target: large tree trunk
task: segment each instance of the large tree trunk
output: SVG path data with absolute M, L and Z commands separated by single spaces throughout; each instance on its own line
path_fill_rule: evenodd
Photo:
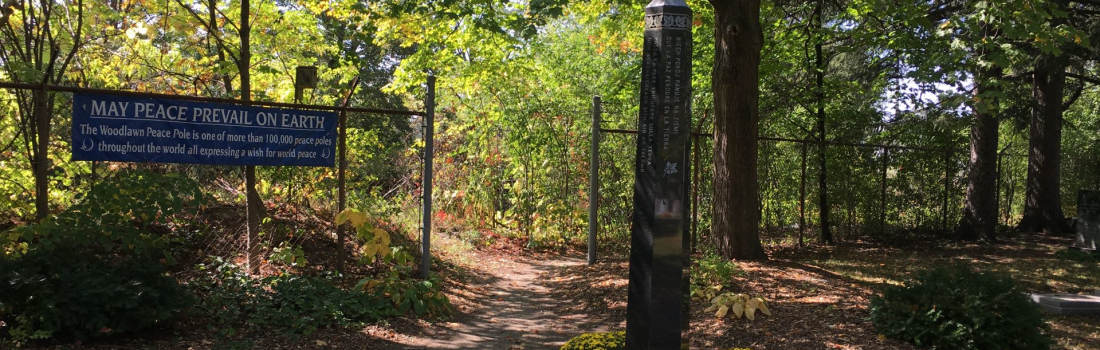
M 1066 78 L 1065 70 L 1066 66 L 1065 58 L 1044 55 L 1037 60 L 1033 78 L 1033 91 L 1034 105 L 1030 123 L 1028 171 L 1024 215 L 1018 227 L 1021 231 L 1059 233 L 1066 230 L 1061 202 L 1060 185 L 1061 143 L 1064 89 Z
M 828 193 L 827 178 L 827 155 L 825 113 L 824 78 L 825 65 L 822 50 L 822 40 L 815 35 L 815 74 L 816 82 L 815 97 L 817 105 L 817 127 L 819 131 L 819 170 L 819 208 L 821 228 L 820 240 L 824 245 L 833 244 L 834 240 L 830 226 L 830 207 L 827 197 Z M 818 0 L 814 15 L 818 31 L 823 30 L 822 22 L 823 0 Z
M 714 158 L 715 170 L 714 179 L 713 234 L 715 246 L 722 257 L 736 259 L 766 259 L 759 237 L 758 227 L 760 218 L 757 177 L 759 101 L 759 64 L 763 38 L 759 20 L 760 0 L 728 1 L 713 0 L 712 4 L 715 12 L 715 55 L 713 75 L 713 84 L 715 112 Z
M 956 230 L 957 238 L 972 240 L 981 237 L 991 241 L 996 241 L 997 208 L 998 204 L 996 200 L 997 152 L 999 124 L 996 118 L 996 101 L 979 102 L 985 106 L 973 105 L 974 119 L 970 133 L 970 167 L 963 216 Z M 990 91 L 989 82 L 998 79 L 1002 74 L 999 68 L 982 70 L 977 78 L 975 96 L 977 101 L 990 97 L 982 95 Z

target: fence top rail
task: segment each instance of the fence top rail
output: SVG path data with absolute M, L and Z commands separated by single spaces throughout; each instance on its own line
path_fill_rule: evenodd
M 957 153 L 966 151 L 941 148 L 915 147 L 895 145 L 868 144 L 864 143 L 855 143 L 828 141 L 822 141 L 811 139 L 798 139 L 771 137 L 766 137 L 762 136 L 757 138 L 758 140 L 769 141 L 788 142 L 839 146 L 862 147 L 883 148 L 903 150 L 909 150 L 935 152 L 945 152 Z M 637 130 L 615 129 L 606 129 L 602 128 L 598 130 L 603 133 L 636 134 Z M 713 133 L 692 133 L 696 137 L 712 137 Z
M 415 111 L 346 107 L 276 102 L 246 101 L 228 98 L 207 97 L 132 91 L 89 88 L 55 85 L 6 82 L 0 82 L 0 88 L 7 89 L 40 90 L 79 93 L 87 93 L 108 95 L 172 99 L 205 102 L 223 103 L 250 106 L 293 108 L 362 113 L 401 115 L 423 115 L 425 112 Z

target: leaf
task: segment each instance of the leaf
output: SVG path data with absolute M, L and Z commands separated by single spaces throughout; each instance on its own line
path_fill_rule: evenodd
M 365 256 L 372 257 L 377 254 L 379 249 L 379 245 L 375 244 L 364 244 L 362 248 L 362 252 Z
M 744 312 L 744 305 L 740 303 L 735 303 L 737 304 L 734 304 L 732 309 L 736 318 L 740 318 Z
M 755 316 L 754 317 L 755 311 L 757 309 L 749 307 L 751 308 L 746 308 L 745 313 L 746 318 L 750 320 L 754 320 Z
M 375 236 L 379 241 L 378 243 L 383 246 L 389 246 L 391 242 L 391 239 L 388 233 L 384 230 L 375 228 L 373 232 Z
M 717 318 L 721 318 L 725 316 L 728 312 L 730 310 L 729 306 L 725 305 L 722 305 L 717 311 L 715 315 Z
M 762 299 L 761 298 L 759 305 L 759 310 L 765 314 L 766 315 L 770 316 L 772 315 L 766 304 L 766 302 Z
M 327 342 L 320 340 L 315 340 L 316 347 L 317 346 L 327 346 L 328 344 Z

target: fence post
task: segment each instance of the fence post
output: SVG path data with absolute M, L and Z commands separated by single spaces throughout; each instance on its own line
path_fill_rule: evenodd
M 807 146 L 807 142 L 801 142 L 801 164 L 800 187 L 800 214 L 798 242 L 800 248 L 804 246 L 804 242 L 805 220 L 805 202 L 806 192 Z
M 884 146 L 881 180 L 880 214 L 880 234 L 885 234 L 886 206 L 887 174 L 889 159 L 890 149 L 888 146 Z
M 422 239 L 421 243 L 422 247 L 421 276 L 426 279 L 429 275 L 431 261 L 430 244 L 431 231 L 432 201 L 433 165 L 434 145 L 434 120 L 435 98 L 435 74 L 429 74 L 427 78 L 427 91 L 425 104 L 424 139 L 424 166 L 422 184 L 423 208 Z
M 599 132 L 602 109 L 600 96 L 593 96 L 592 105 L 592 123 L 591 130 L 590 163 L 589 214 L 588 247 L 587 265 L 595 265 L 596 259 L 598 224 L 598 204 L 599 174 L 598 170 L 599 164 L 599 147 L 600 137 Z
M 943 201 L 941 209 L 942 222 L 941 223 L 941 231 L 947 231 L 948 215 L 947 211 L 949 199 L 950 177 L 950 166 L 951 150 L 945 150 L 944 155 L 944 180 Z
M 347 122 L 346 111 L 342 110 L 339 117 L 339 126 L 338 130 L 339 146 L 338 193 L 338 204 L 337 213 L 343 212 L 346 207 L 346 175 L 347 163 L 346 156 L 347 152 L 346 133 L 346 126 Z M 344 225 L 337 225 L 337 271 L 344 272 L 344 267 L 346 254 L 345 250 L 346 232 Z

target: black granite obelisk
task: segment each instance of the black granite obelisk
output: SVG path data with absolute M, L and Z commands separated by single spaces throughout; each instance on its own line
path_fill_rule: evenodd
M 683 0 L 654 0 L 646 7 L 640 107 L 638 126 L 633 222 L 631 236 L 630 275 L 627 314 L 627 349 L 634 350 L 680 349 L 686 339 L 681 332 L 686 329 L 687 296 L 684 290 L 686 274 L 688 242 L 686 213 L 688 204 L 690 121 L 692 39 L 691 38 L 692 12 Z

